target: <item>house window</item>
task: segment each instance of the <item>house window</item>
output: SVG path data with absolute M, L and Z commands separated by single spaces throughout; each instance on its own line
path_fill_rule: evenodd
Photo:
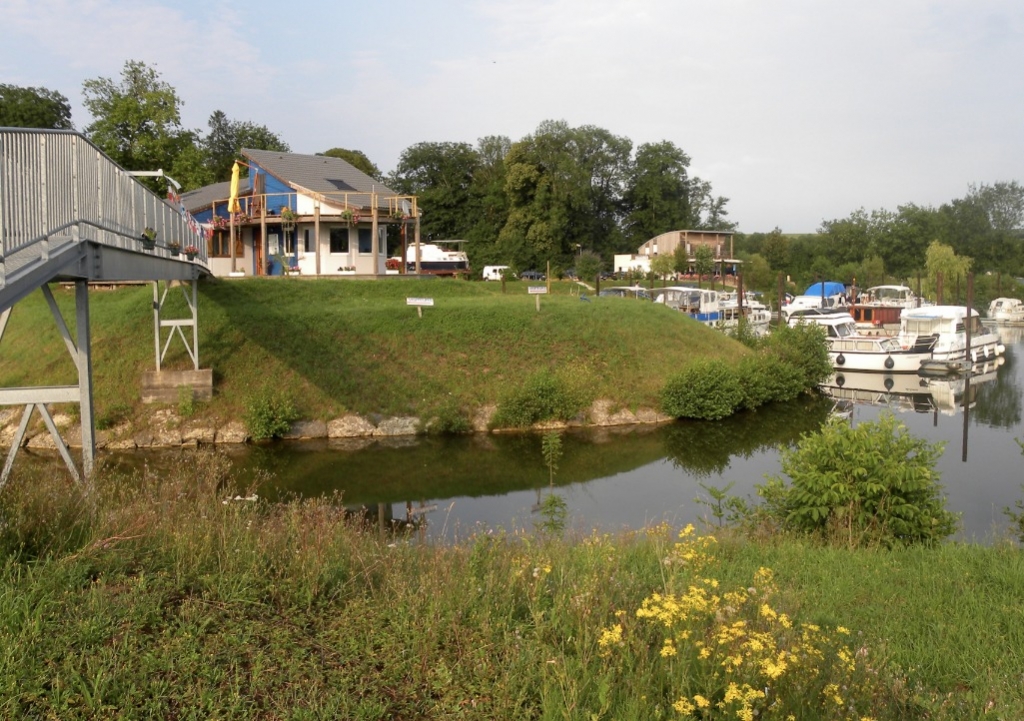
M 349 229 L 346 227 L 336 227 L 330 229 L 330 252 L 340 254 L 349 253 Z
M 283 231 L 284 239 L 284 245 L 285 253 L 290 254 L 294 254 L 296 251 L 297 231 L 293 230 L 291 231 Z
M 359 253 L 364 254 L 371 254 L 373 251 L 373 247 L 372 228 L 359 228 L 358 233 Z
M 304 231 L 304 252 L 309 253 L 314 253 L 316 250 L 313 235 L 313 230 L 307 227 Z
M 226 230 L 215 230 L 208 242 L 208 257 L 230 257 L 230 232 Z M 235 256 L 240 258 L 244 256 L 244 251 L 241 239 L 241 233 L 238 233 L 235 245 L 236 249 Z

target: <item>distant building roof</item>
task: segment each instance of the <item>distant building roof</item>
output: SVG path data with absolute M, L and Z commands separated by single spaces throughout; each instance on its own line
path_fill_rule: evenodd
M 228 199 L 230 192 L 230 182 L 226 181 L 219 183 L 212 184 L 182 194 L 181 199 L 186 209 L 190 212 L 196 212 L 210 207 L 214 201 L 223 200 Z
M 328 156 L 312 155 L 248 149 L 243 149 L 241 153 L 252 160 L 269 173 L 285 183 L 319 193 L 332 193 L 347 192 L 365 193 L 374 192 L 384 196 L 393 196 L 397 194 L 382 183 L 359 170 L 345 160 Z

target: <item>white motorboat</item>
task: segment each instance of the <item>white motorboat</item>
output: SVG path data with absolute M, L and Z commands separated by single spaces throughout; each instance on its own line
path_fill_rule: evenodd
M 917 373 L 923 362 L 932 359 L 931 342 L 924 343 L 905 349 L 895 337 L 880 335 L 851 335 L 841 338 L 829 338 L 829 356 L 834 368 L 841 370 L 887 373 Z
M 742 306 L 736 292 L 719 293 L 719 305 L 722 323 L 727 327 L 738 325 L 740 317 L 744 318 L 746 322 L 756 329 L 762 329 L 766 331 L 771 319 L 771 309 L 758 299 L 754 293 L 743 293 Z
M 932 357 L 937 361 L 953 361 L 966 359 L 976 363 L 1002 355 L 1005 350 L 998 333 L 983 326 L 977 311 L 971 308 L 969 315 L 965 306 L 932 306 L 903 310 L 898 338 L 901 346 L 909 348 L 927 343 L 930 337 L 934 339 L 932 346 Z M 967 344 L 967 334 L 968 322 L 971 333 L 969 354 Z
M 826 338 L 840 338 L 858 334 L 856 324 L 851 315 L 843 309 L 835 310 L 816 308 L 804 308 L 793 312 L 789 315 L 787 323 L 790 327 L 795 327 L 800 324 L 806 324 L 819 325 L 826 329 Z
M 1015 298 L 1000 297 L 995 299 L 990 303 L 988 315 L 989 319 L 997 323 L 1005 323 L 1009 324 L 1024 323 L 1024 302 Z
M 448 250 L 442 247 L 441 243 L 461 243 L 465 241 L 438 241 L 434 243 L 419 243 L 419 262 L 421 274 L 440 275 L 456 275 L 469 272 L 469 263 L 467 254 L 463 251 L 457 250 Z M 406 254 L 406 268 L 408 273 L 416 273 L 416 257 L 417 249 L 415 244 L 407 245 Z
M 838 282 L 820 282 L 809 286 L 803 294 L 795 297 L 780 310 L 787 323 L 793 314 L 808 309 L 848 309 L 845 286 Z

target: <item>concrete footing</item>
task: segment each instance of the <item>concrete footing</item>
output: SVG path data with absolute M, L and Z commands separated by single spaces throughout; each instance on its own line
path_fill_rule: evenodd
M 179 399 L 179 387 L 190 387 L 193 391 L 193 397 L 197 400 L 208 401 L 212 399 L 213 381 L 212 369 L 170 371 L 166 370 L 146 372 L 142 374 L 141 389 L 141 398 L 144 403 L 176 403 Z

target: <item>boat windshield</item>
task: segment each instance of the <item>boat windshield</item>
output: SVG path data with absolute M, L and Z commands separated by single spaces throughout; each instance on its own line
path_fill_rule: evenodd
M 842 338 L 855 334 L 856 330 L 855 323 L 851 321 L 850 323 L 842 323 L 830 326 L 830 335 Z

